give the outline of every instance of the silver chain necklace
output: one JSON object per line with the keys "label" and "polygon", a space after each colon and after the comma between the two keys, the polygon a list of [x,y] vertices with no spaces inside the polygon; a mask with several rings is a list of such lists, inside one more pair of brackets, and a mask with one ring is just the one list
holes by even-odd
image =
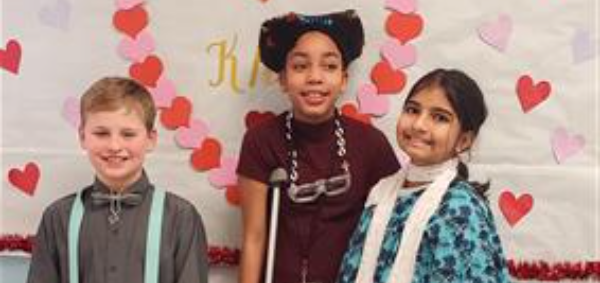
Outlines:
{"label": "silver chain necklace", "polygon": [[293,136],[293,128],[292,126],[293,114],[291,110],[286,117],[286,128],[285,137],[288,144],[288,154],[290,158],[290,180],[291,182],[288,194],[294,202],[301,203],[313,202],[322,194],[329,196],[334,196],[339,195],[345,192],[350,188],[351,182],[351,176],[349,168],[349,164],[346,158],[346,147],[345,132],[342,126],[338,112],[334,112],[334,122],[335,128],[334,133],[336,137],[337,155],[341,161],[342,174],[319,180],[306,184],[298,185],[297,182],[299,178],[298,173],[298,151],[294,145]]}

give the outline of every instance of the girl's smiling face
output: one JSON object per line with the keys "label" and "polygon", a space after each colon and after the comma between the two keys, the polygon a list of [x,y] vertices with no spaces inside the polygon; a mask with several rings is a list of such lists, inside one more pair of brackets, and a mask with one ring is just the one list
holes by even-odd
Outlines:
{"label": "girl's smiling face", "polygon": [[401,149],[411,158],[411,162],[416,165],[423,166],[438,164],[456,156],[459,153],[467,149],[471,146],[474,138],[472,132],[462,132],[460,122],[456,113],[446,96],[445,92],[441,88],[434,85],[423,89],[417,92],[406,101],[397,124],[397,141]]}

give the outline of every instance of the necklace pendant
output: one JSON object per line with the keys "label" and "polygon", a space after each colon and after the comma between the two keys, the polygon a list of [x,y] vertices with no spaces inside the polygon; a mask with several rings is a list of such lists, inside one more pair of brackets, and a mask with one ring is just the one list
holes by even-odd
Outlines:
{"label": "necklace pendant", "polygon": [[303,260],[301,274],[301,283],[320,283],[320,281],[308,281],[308,260],[304,259],[306,260]]}

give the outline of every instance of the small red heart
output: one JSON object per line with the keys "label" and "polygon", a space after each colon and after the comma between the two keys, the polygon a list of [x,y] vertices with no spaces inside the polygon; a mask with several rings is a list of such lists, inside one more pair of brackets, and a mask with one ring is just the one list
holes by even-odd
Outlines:
{"label": "small red heart", "polygon": [[371,72],[371,78],[374,84],[376,85],[378,94],[384,94],[397,93],[401,91],[404,87],[406,82],[406,77],[405,73],[401,70],[394,70],[390,64],[386,61],[382,60],[374,66]]}
{"label": "small red heart", "polygon": [[191,158],[192,167],[197,170],[204,171],[219,167],[220,166],[221,150],[221,146],[218,140],[212,138],[208,138],[203,141],[201,147],[193,151]]}
{"label": "small red heart", "polygon": [[341,109],[342,115],[357,120],[366,124],[371,125],[371,120],[369,115],[365,114],[359,112],[357,106],[351,103],[347,103],[343,105],[342,105]]}
{"label": "small red heart", "polygon": [[226,199],[228,203],[234,206],[240,206],[240,201],[241,203],[239,189],[237,186],[227,186],[226,189]]}
{"label": "small red heart", "polygon": [[32,162],[28,162],[25,167],[24,170],[22,170],[15,168],[9,170],[8,176],[10,183],[23,192],[33,197],[40,177],[40,171],[38,165]]}
{"label": "small red heart", "polygon": [[190,117],[192,112],[192,103],[185,97],[179,96],[174,98],[172,102],[171,107],[163,109],[161,112],[160,119],[162,123],[167,129],[174,130],[182,126],[189,126]]}
{"label": "small red heart", "polygon": [[421,17],[417,14],[406,14],[394,11],[387,19],[385,24],[386,30],[389,34],[399,40],[403,44],[416,37],[422,32],[423,28],[423,21]]}
{"label": "small red heart", "polygon": [[534,200],[530,194],[524,194],[517,198],[515,196],[511,191],[505,191],[500,194],[499,200],[499,205],[500,209],[508,223],[513,226],[518,222],[532,209]]}
{"label": "small red heart", "polygon": [[0,67],[6,70],[15,74],[18,74],[20,65],[21,55],[21,47],[18,41],[12,39],[7,42],[5,50],[0,49]]}
{"label": "small red heart", "polygon": [[254,127],[260,124],[276,117],[276,116],[273,112],[267,111],[265,112],[251,111],[246,114],[245,121],[246,128],[249,129]]}
{"label": "small red heart", "polygon": [[520,77],[517,83],[517,92],[520,103],[523,111],[526,113],[545,100],[549,97],[551,91],[551,87],[550,83],[546,81],[542,81],[534,85],[533,80],[530,76],[526,75]]}
{"label": "small red heart", "polygon": [[120,10],[115,13],[113,17],[113,25],[120,31],[126,34],[134,40],[138,33],[146,27],[148,23],[148,15],[142,5],[138,5],[130,9],[124,10]]}
{"label": "small red heart", "polygon": [[156,84],[161,75],[163,71],[163,65],[161,61],[158,57],[152,55],[147,57],[144,61],[140,63],[136,63],[132,64],[129,70],[130,76],[142,84],[149,87],[156,87]]}

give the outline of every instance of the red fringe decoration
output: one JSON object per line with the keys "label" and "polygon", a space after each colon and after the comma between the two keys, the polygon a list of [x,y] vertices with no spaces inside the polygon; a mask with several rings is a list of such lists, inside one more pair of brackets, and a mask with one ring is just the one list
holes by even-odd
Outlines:
{"label": "red fringe decoration", "polygon": [[[508,260],[508,266],[510,274],[514,279],[523,280],[533,280],[551,282],[555,282],[563,280],[600,280],[600,261],[565,262],[557,263],[550,263],[543,261],[522,261]],[[209,263],[213,267],[232,267],[238,265],[240,257],[240,250],[235,248],[225,247],[210,246],[208,250]],[[0,252],[22,252],[31,253],[32,249],[32,236],[8,235],[2,235],[0,238]]]}

